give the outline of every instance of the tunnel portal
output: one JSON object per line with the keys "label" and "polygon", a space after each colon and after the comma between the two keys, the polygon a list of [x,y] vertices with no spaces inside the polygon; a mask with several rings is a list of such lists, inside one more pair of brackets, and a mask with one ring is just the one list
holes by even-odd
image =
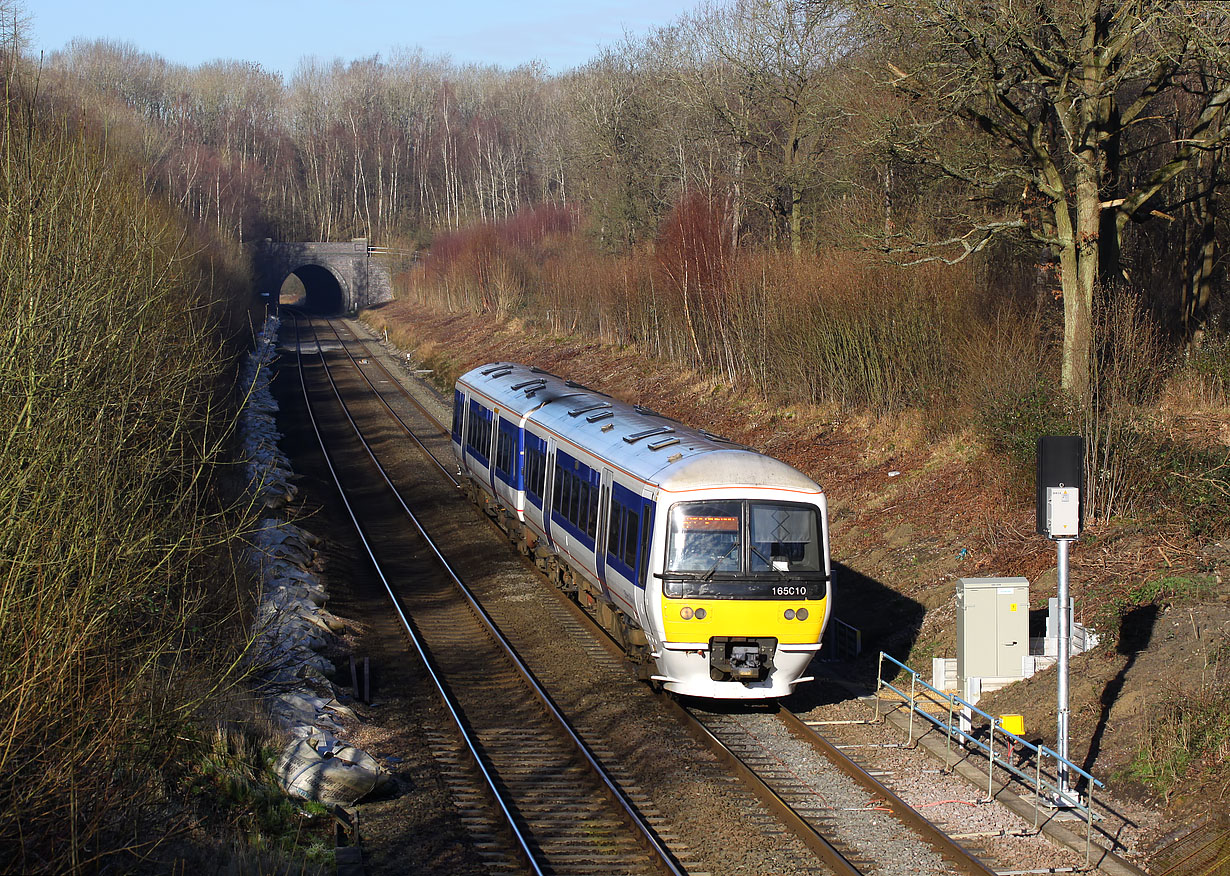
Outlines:
{"label": "tunnel portal", "polygon": [[360,307],[392,300],[391,274],[385,264],[373,260],[366,238],[358,238],[345,243],[323,242],[279,242],[268,239],[250,245],[258,294],[274,309],[281,304],[283,293],[293,294],[299,283],[286,281],[293,275],[302,284],[304,292],[300,305],[314,312],[325,314],[353,313]]}

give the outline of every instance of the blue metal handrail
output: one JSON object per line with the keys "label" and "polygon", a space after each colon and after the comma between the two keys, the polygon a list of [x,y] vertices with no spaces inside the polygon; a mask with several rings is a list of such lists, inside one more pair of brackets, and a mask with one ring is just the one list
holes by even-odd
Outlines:
{"label": "blue metal handrail", "polygon": [[[945,767],[950,768],[951,745],[955,737],[962,746],[971,745],[988,758],[988,800],[994,796],[994,769],[996,765],[1034,787],[1035,795],[1035,816],[1034,829],[1038,829],[1038,816],[1044,795],[1049,804],[1058,804],[1079,813],[1087,825],[1086,848],[1086,866],[1090,859],[1092,824],[1103,817],[1094,812],[1094,789],[1106,787],[1090,773],[1046,746],[1036,745],[1004,729],[995,717],[959,697],[940,690],[923,680],[919,673],[881,650],[877,672],[877,695],[881,688],[887,688],[898,694],[910,706],[909,743],[914,741],[914,714],[920,715],[947,735],[948,746]],[[1017,746],[1035,753],[1035,770],[1032,776],[995,752],[996,729],[1011,753]],[[1087,799],[1083,800],[1079,793],[1063,789],[1057,781],[1062,767],[1087,779]],[[908,693],[883,678],[883,667],[885,660],[909,674],[911,682]],[[989,738],[985,741],[961,728],[960,719],[971,721],[974,713],[985,718],[990,726]],[[919,686],[939,700],[926,697],[927,701],[947,707],[947,722],[919,707]],[[1055,761],[1055,777],[1043,774],[1042,765],[1046,757]],[[880,717],[880,699],[876,698],[876,720]]]}

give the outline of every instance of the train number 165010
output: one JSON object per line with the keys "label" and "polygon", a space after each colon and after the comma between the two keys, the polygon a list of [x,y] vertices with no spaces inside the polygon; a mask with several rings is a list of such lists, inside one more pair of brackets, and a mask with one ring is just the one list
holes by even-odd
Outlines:
{"label": "train number 165010", "polygon": [[772,594],[777,597],[805,597],[808,595],[806,586],[772,586]]}

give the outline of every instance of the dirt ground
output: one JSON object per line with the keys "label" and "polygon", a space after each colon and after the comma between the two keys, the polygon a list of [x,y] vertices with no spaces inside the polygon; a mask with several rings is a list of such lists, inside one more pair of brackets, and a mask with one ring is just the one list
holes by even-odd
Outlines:
{"label": "dirt ground", "polygon": [[[1036,534],[1032,476],[1008,470],[985,449],[972,429],[934,437],[917,414],[887,421],[745,395],[716,380],[652,358],[636,348],[615,348],[587,339],[545,337],[487,317],[427,313],[400,301],[366,312],[364,320],[414,357],[415,368],[431,369],[438,385],[449,388],[457,375],[484,362],[511,361],[529,364],[744,443],[796,466],[823,486],[829,499],[836,616],[862,630],[865,652],[887,651],[929,677],[931,657],[955,657],[955,583],[960,577],[1023,576],[1031,582],[1031,635],[1041,636],[1047,597],[1056,594],[1055,544]],[[1110,796],[1156,807],[1155,843],[1206,812],[1208,802],[1224,800],[1230,788],[1229,752],[1219,752],[1191,765],[1176,791],[1163,800],[1133,778],[1127,767],[1145,749],[1168,707],[1212,690],[1225,677],[1219,659],[1230,643],[1230,539],[1195,541],[1181,521],[1126,520],[1088,528],[1071,550],[1071,587],[1078,620],[1100,632],[1102,645],[1072,660],[1070,754],[1110,787]],[[1051,670],[987,696],[979,705],[994,714],[1022,714],[1029,737],[1055,744],[1055,672]],[[1217,443],[1230,444],[1230,423],[1223,410],[1180,423]],[[862,681],[875,683],[873,658]]]}

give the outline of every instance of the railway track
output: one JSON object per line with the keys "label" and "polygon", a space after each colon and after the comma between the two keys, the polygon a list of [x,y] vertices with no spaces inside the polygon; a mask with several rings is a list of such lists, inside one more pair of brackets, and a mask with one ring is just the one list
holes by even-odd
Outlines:
{"label": "railway track", "polygon": [[[298,357],[306,404],[343,501],[407,634],[455,721],[455,735],[436,737],[432,750],[482,793],[462,803],[479,839],[476,843],[491,872],[677,874],[685,872],[632,802],[604,770],[467,590],[399,494],[360,430],[327,364],[327,351],[311,329],[326,388],[311,389],[303,354]],[[434,559],[409,563],[389,556],[390,529],[396,530],[398,545]],[[372,491],[373,474],[385,483],[383,492]],[[327,406],[334,408],[331,418],[321,410]],[[390,527],[389,520],[413,524],[396,526]],[[364,450],[354,453],[356,440]],[[343,434],[348,422],[352,435]]]}
{"label": "railway track", "polygon": [[708,704],[693,704],[685,707],[686,719],[702,729],[701,737],[718,751],[731,768],[744,775],[747,781],[763,785],[762,796],[774,801],[774,805],[801,835],[815,834],[814,848],[827,860],[833,855],[852,864],[855,872],[895,872],[887,863],[909,862],[913,873],[992,875],[996,872],[910,807],[891,790],[826,741],[789,710],[774,704],[759,708],[730,709]]}
{"label": "railway track", "polygon": [[[717,757],[729,774],[738,775],[772,817],[756,829],[766,833],[790,833],[825,864],[780,872],[896,873],[906,860],[914,872],[989,874],[995,872],[912,809],[784,709],[758,707],[682,709],[672,698],[659,695],[656,706],[671,713]],[[355,333],[330,321],[327,347],[344,353],[354,373],[358,373],[400,435],[409,435],[451,483],[457,484],[448,464],[449,442],[442,418],[443,406],[415,398]],[[559,593],[559,600],[550,612],[556,625],[583,641],[587,661],[627,675],[628,669],[607,636],[581,620],[586,615]],[[522,731],[519,711],[513,728],[480,736],[479,745],[510,746],[514,752],[550,747],[536,731]],[[438,749],[460,799],[470,801],[472,782],[461,757],[452,755],[449,747],[438,741],[432,747]],[[511,675],[481,673],[473,682],[480,703],[517,683]],[[423,604],[432,612],[432,626],[453,629],[455,622],[441,595]],[[670,835],[668,820],[655,811],[650,795],[636,793],[632,808],[644,811],[660,831]],[[470,638],[439,632],[434,642],[444,653],[465,652]],[[475,815],[468,821],[481,846],[495,832],[490,815]],[[530,812],[572,783],[570,777],[542,794],[527,793],[525,805]],[[636,774],[613,765],[612,784],[635,786]],[[576,732],[588,739],[601,739],[610,728],[586,726],[582,717]],[[522,775],[530,786],[544,779],[542,770],[515,768],[511,775]],[[600,747],[595,759],[617,765],[619,753]],[[579,865],[583,855],[566,851],[562,860]],[[483,611],[475,602],[467,611]],[[425,417],[430,433],[423,435]],[[648,697],[648,687],[636,686]],[[519,707],[525,698],[513,697]]]}

